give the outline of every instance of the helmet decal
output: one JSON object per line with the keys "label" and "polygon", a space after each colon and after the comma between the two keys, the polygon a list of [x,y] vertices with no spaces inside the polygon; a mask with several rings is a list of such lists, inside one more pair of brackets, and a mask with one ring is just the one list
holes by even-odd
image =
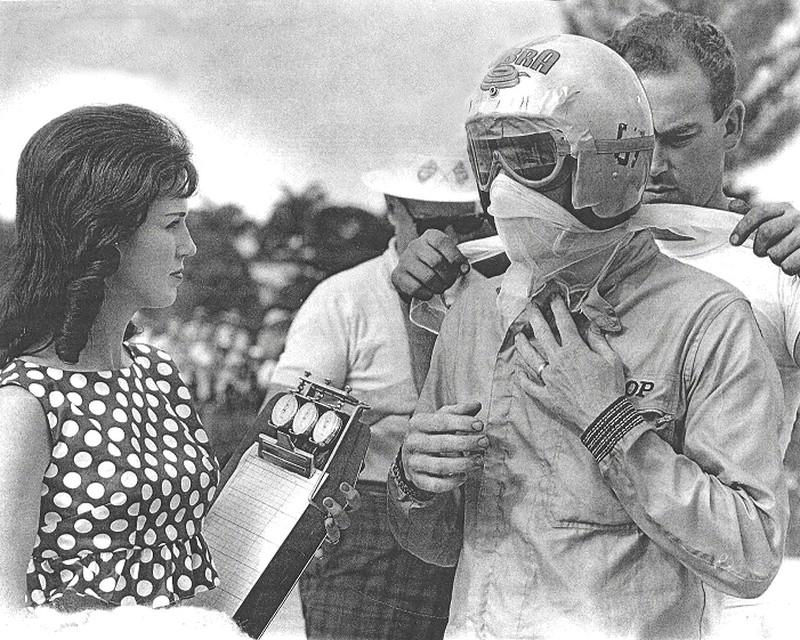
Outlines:
{"label": "helmet decal", "polygon": [[524,47],[511,50],[502,60],[501,63],[512,64],[526,67],[534,71],[547,75],[562,55],[557,51],[553,49],[546,49],[540,52],[535,49]]}
{"label": "helmet decal", "polygon": [[512,87],[518,85],[520,81],[520,76],[530,77],[528,73],[524,71],[520,71],[515,67],[510,64],[500,64],[490,69],[480,85],[481,89],[490,91],[502,88]]}

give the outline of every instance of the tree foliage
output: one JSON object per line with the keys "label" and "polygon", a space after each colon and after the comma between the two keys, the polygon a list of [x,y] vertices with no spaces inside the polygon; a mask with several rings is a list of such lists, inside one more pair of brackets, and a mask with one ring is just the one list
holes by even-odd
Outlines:
{"label": "tree foliage", "polygon": [[736,53],[739,75],[739,95],[746,104],[745,134],[739,148],[728,156],[729,168],[748,165],[777,151],[792,135],[800,125],[800,22],[793,0],[564,0],[564,15],[570,31],[604,41],[618,28],[640,13],[654,14],[667,10],[686,11],[707,17],[724,31],[730,40]]}

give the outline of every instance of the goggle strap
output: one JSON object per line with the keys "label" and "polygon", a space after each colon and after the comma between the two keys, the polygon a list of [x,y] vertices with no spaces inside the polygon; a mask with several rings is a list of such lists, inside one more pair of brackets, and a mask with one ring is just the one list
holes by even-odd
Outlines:
{"label": "goggle strap", "polygon": [[537,180],[526,179],[508,165],[501,154],[495,153],[494,158],[498,161],[506,172],[513,176],[514,180],[527,187],[535,189],[545,186],[551,182],[555,176],[559,175],[564,163],[565,155],[559,154],[554,168],[548,175],[541,179]]}
{"label": "goggle strap", "polygon": [[612,154],[641,151],[648,151],[654,148],[655,139],[654,135],[608,140],[594,140],[595,150],[597,154]]}

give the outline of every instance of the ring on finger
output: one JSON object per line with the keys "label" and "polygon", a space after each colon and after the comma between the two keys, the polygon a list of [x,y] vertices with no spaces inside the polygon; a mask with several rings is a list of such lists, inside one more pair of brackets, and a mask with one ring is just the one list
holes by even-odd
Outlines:
{"label": "ring on finger", "polygon": [[548,365],[550,363],[546,362],[543,362],[537,369],[537,374],[540,378],[541,377],[544,370]]}

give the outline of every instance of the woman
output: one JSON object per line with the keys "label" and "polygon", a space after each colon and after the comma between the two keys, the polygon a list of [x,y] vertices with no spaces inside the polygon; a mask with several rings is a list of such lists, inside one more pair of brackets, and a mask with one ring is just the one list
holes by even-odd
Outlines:
{"label": "woman", "polygon": [[182,281],[185,260],[197,252],[186,225],[187,199],[195,192],[197,177],[186,138],[171,121],[145,109],[129,105],[81,107],[55,118],[33,135],[20,156],[17,180],[17,248],[12,260],[14,271],[0,307],[0,489],[0,606],[11,610],[47,603],[73,608],[137,604],[165,606],[214,587],[219,580],[201,533],[202,519],[214,496],[220,470],[186,387],[169,355],[159,349],[131,342],[131,318],[139,309],[171,306]]}

